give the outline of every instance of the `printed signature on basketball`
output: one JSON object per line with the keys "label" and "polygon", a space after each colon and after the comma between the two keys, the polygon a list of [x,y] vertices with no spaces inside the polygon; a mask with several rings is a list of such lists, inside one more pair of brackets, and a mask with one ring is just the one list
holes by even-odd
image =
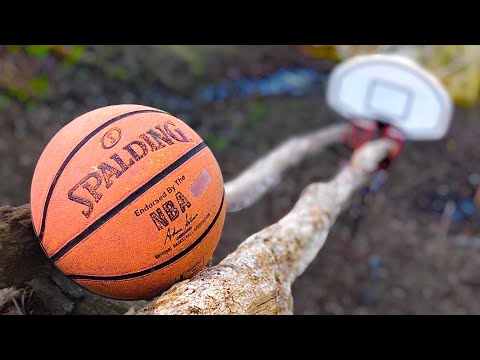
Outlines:
{"label": "printed signature on basketball", "polygon": [[193,224],[197,217],[199,213],[192,215],[187,213],[185,216],[185,223],[184,227],[177,229],[176,227],[170,228],[172,227],[168,227],[166,235],[164,239],[164,244],[170,244],[173,240],[177,240],[161,252],[155,255],[155,258],[158,259],[164,255],[168,254],[172,250],[182,243],[188,238],[211,216],[209,212],[199,223],[197,223],[193,229]]}

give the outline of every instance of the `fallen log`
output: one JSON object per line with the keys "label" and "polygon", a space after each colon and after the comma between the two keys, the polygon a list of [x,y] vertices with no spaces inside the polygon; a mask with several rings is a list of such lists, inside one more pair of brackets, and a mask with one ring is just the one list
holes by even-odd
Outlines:
{"label": "fallen log", "polygon": [[296,278],[302,274],[324,244],[330,228],[355,191],[366,182],[381,160],[385,158],[394,144],[388,140],[379,140],[367,144],[355,151],[349,163],[330,182],[310,184],[303,192],[292,210],[278,222],[251,236],[240,245],[236,250],[217,265],[203,270],[192,278],[176,284],[145,307],[137,311],[129,311],[128,314],[147,315],[174,314],[293,314],[293,301],[291,293],[291,285]]}

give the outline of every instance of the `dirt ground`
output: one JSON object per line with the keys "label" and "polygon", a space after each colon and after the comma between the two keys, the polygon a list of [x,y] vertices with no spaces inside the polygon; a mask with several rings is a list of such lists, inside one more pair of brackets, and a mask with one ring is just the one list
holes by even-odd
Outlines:
{"label": "dirt ground", "polygon": [[[174,48],[143,46],[128,47],[96,46],[87,48],[85,59],[72,66],[65,66],[55,59],[35,59],[35,66],[49,77],[48,91],[43,99],[28,101],[0,98],[0,205],[19,205],[29,202],[30,184],[36,162],[46,144],[59,129],[78,115],[98,107],[122,103],[136,103],[161,108],[186,121],[209,143],[222,169],[225,181],[229,180],[262,155],[291,136],[304,133],[343,120],[326,106],[321,88],[305,96],[281,96],[208,102],[196,100],[201,86],[241,76],[257,78],[271,74],[280,68],[300,66],[322,71],[331,67],[331,63],[306,57],[291,46],[258,46],[188,47],[186,53]],[[479,180],[480,149],[477,145],[480,134],[480,108],[457,108],[448,138],[435,142],[409,143],[392,168],[388,181],[381,192],[361,203],[359,193],[337,220],[322,250],[307,270],[293,285],[294,314],[480,314],[480,226],[478,214],[456,220],[447,228],[440,223],[438,214],[443,208],[440,199],[458,194],[468,197]],[[303,188],[311,182],[329,179],[350,155],[349,149],[342,145],[336,145],[309,159],[286,174],[281,183],[252,207],[227,216],[222,238],[214,256],[215,264],[231,252],[249,235],[279,220],[294,204]]]}

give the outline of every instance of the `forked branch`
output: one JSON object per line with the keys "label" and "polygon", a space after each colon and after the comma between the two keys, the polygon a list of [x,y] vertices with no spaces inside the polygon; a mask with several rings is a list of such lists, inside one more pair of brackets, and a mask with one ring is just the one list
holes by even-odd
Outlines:
{"label": "forked branch", "polygon": [[226,197],[227,201],[227,212],[233,212],[241,210],[251,205],[255,202],[270,189],[279,183],[284,171],[296,165],[309,155],[316,153],[320,151],[327,146],[340,141],[350,130],[349,124],[342,124],[332,126],[318,130],[310,134],[294,137],[285,142],[254,163],[240,174],[239,176],[225,184]]}
{"label": "forked branch", "polygon": [[291,314],[293,310],[293,301],[291,293],[291,285],[298,276],[302,274],[324,244],[330,228],[343,207],[347,204],[352,195],[368,178],[386,156],[393,145],[389,140],[379,140],[365,145],[354,152],[349,164],[345,167],[328,183],[315,183],[308,186],[303,192],[293,209],[280,221],[249,237],[236,250],[217,265],[202,271],[191,279],[176,284],[151,303],[135,313],[140,315],[149,314]]}

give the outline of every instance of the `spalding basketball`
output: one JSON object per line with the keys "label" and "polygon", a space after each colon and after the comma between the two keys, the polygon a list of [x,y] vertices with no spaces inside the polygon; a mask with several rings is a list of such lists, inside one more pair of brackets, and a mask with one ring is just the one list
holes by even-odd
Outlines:
{"label": "spalding basketball", "polygon": [[147,299],[159,294],[176,282],[190,277],[200,271],[211,258],[220,238],[226,211],[222,174],[214,156],[198,134],[183,122],[163,111],[139,105],[116,105],[93,110],[73,120],[59,131],[47,145],[36,166],[31,186],[31,211],[34,228],[40,243],[46,254],[65,275],[92,292],[116,299]]}

